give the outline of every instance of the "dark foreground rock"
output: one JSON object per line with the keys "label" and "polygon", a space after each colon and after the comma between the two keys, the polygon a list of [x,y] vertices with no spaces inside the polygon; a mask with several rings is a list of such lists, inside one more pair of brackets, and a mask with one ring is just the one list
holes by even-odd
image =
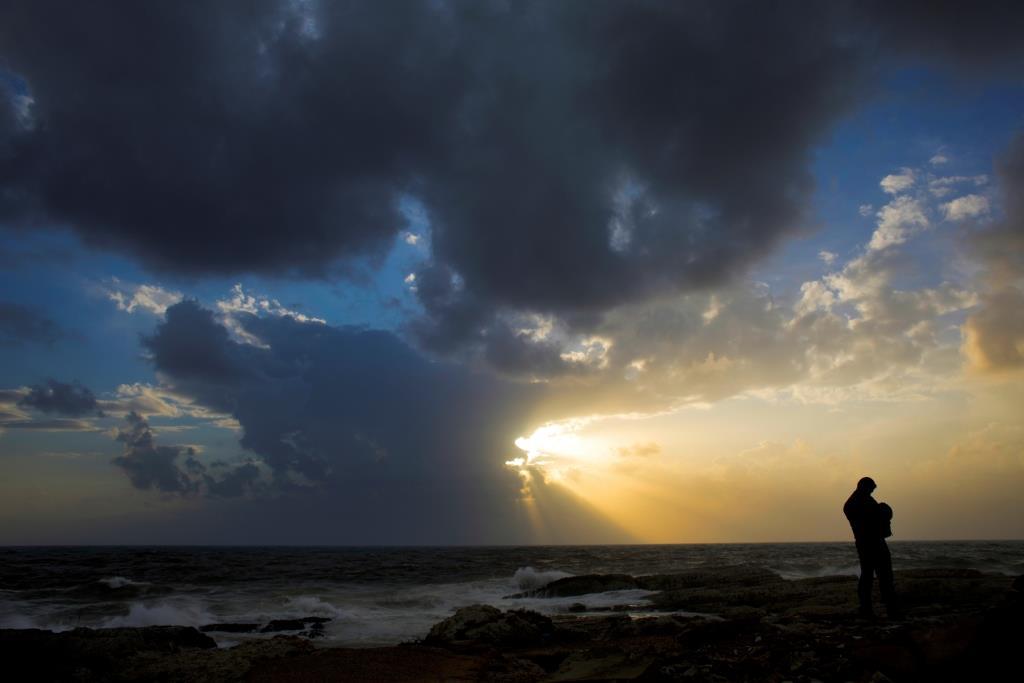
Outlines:
{"label": "dark foreground rock", "polygon": [[273,620],[260,630],[261,633],[275,633],[287,631],[303,631],[308,625],[312,628],[318,628],[322,629],[323,625],[331,621],[331,618],[317,617],[304,617],[306,618],[292,619]]}
{"label": "dark foreground rock", "polygon": [[256,623],[215,623],[202,626],[198,629],[202,632],[206,633],[210,632],[219,633],[255,633],[260,629],[260,625]]}
{"label": "dark foreground rock", "polygon": [[157,626],[144,628],[89,629],[84,628],[58,633],[34,629],[24,630],[0,630],[0,658],[5,672],[15,672],[15,677],[7,680],[105,680],[115,672],[123,671],[130,662],[137,659],[162,659],[186,653],[197,653],[217,648],[212,638],[192,628],[172,626]]}
{"label": "dark foreground rock", "polygon": [[282,636],[244,643],[231,649],[215,649],[207,636],[193,629],[171,628],[79,630],[57,634],[40,631],[0,631],[0,651],[6,680],[129,681],[660,681],[821,682],[984,681],[1017,680],[1024,643],[1024,580],[960,570],[939,570],[897,573],[904,617],[867,620],[856,618],[855,579],[843,577],[786,581],[755,568],[735,568],[729,571],[631,578],[637,587],[660,591],[651,597],[656,605],[676,611],[636,619],[623,612],[596,617],[569,613],[554,620],[533,612],[481,606],[465,607],[435,626],[423,643],[371,649],[316,648],[305,638]]}
{"label": "dark foreground rock", "polygon": [[505,612],[489,605],[475,605],[459,609],[455,614],[432,627],[424,642],[431,645],[450,646],[469,644],[481,644],[505,646],[516,646],[539,645],[551,640],[555,630],[552,620],[536,612],[524,610],[512,610]]}

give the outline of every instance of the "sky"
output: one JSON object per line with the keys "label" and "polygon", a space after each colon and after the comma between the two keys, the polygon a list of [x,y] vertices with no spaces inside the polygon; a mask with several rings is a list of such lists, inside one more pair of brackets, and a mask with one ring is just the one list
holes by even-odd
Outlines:
{"label": "sky", "polygon": [[892,504],[894,539],[1024,539],[1024,56],[1024,5],[993,2],[374,2],[68,3],[40,0],[0,4],[0,544],[446,544],[767,542],[849,540],[841,506],[862,475],[876,479],[876,499]]}

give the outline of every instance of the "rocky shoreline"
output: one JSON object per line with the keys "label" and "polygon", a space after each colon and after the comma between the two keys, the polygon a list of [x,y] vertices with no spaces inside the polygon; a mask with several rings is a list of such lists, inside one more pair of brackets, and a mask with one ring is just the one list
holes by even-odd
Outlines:
{"label": "rocky shoreline", "polygon": [[[509,610],[479,604],[464,608],[434,626],[421,642],[378,648],[316,647],[315,640],[323,631],[324,619],[314,617],[267,624],[210,624],[199,629],[172,626],[65,631],[0,630],[0,649],[6,680],[75,681],[646,681],[896,681],[1017,680],[1024,648],[1024,579],[960,569],[939,569],[897,572],[897,584],[904,614],[898,619],[856,617],[855,577],[832,577],[786,580],[758,567],[739,567],[654,576],[598,575],[562,578],[534,591],[508,596]],[[578,609],[553,617],[514,608],[517,598],[578,596],[626,588],[654,591],[648,598],[657,614],[636,618],[613,608],[602,614],[574,614]],[[209,633],[279,633],[288,633],[220,649]]]}

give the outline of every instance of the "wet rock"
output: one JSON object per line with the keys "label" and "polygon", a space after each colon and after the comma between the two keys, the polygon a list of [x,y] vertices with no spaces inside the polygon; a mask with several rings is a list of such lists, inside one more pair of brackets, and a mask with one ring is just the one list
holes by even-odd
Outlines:
{"label": "wet rock", "polygon": [[679,575],[672,577],[663,577],[662,585],[676,586],[651,596],[650,600],[658,609],[718,613],[736,607],[751,607],[773,612],[783,612],[795,608],[803,608],[813,605],[821,605],[846,611],[856,609],[856,577],[831,577],[827,579],[806,579],[794,581],[784,580],[771,573],[736,571],[733,582],[704,585],[703,580],[691,575]]}
{"label": "wet rock", "polygon": [[554,626],[551,619],[536,612],[525,610],[510,610],[505,612],[487,605],[474,605],[459,609],[454,615],[435,625],[430,631],[424,642],[431,644],[479,643],[492,644],[515,645],[540,644],[550,637],[554,632]]}
{"label": "wet rock", "polygon": [[259,628],[259,624],[253,623],[215,623],[202,626],[198,629],[205,633],[210,632],[233,633],[251,633],[256,632]]}
{"label": "wet rock", "polygon": [[307,624],[312,625],[324,624],[332,620],[329,618],[313,616],[296,619],[287,619],[273,620],[261,629],[259,633],[273,633],[287,631],[301,631],[306,629]]}
{"label": "wet rock", "polygon": [[697,570],[678,574],[641,576],[636,578],[637,587],[647,590],[664,591],[709,587],[720,589],[724,587],[747,586],[769,586],[786,582],[780,576],[771,571],[755,565],[737,565],[733,566],[711,568],[706,570]]}
{"label": "wet rock", "polygon": [[508,597],[512,598],[535,597],[565,597],[619,590],[637,589],[637,578],[624,574],[618,574],[598,575],[594,574],[568,577],[556,580],[538,589],[517,594]]}

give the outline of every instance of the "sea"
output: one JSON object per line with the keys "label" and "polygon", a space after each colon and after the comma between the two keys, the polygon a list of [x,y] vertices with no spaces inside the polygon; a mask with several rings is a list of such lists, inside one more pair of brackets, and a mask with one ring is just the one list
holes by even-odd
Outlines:
{"label": "sea", "polygon": [[[482,603],[505,609],[526,608],[552,615],[568,613],[571,605],[597,614],[612,607],[638,616],[649,612],[648,593],[637,589],[555,599],[510,597],[567,576],[596,573],[662,574],[745,565],[762,566],[787,579],[858,574],[857,557],[852,543],[440,547],[0,547],[0,628],[36,628],[60,631],[81,627],[198,626],[227,622],[260,623],[313,616],[330,618],[316,644],[331,646],[382,646],[424,638],[431,626],[463,606]],[[1024,575],[1024,541],[895,541],[889,544],[896,570],[943,567],[967,568],[1010,575]],[[209,633],[226,648],[246,639],[271,635]]]}

